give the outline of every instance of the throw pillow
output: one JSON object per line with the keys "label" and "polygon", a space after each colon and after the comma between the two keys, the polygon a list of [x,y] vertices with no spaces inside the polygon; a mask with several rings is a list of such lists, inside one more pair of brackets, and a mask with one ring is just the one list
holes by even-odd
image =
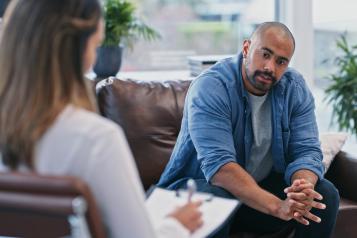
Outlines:
{"label": "throw pillow", "polygon": [[340,151],[348,137],[348,133],[336,132],[334,133],[324,133],[320,134],[320,138],[321,148],[323,155],[323,161],[322,161],[325,168],[325,173],[326,173],[334,158],[339,151]]}

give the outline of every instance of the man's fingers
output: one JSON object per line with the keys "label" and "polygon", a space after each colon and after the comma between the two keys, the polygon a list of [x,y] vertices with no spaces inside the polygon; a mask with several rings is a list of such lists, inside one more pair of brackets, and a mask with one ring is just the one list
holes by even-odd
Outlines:
{"label": "man's fingers", "polygon": [[299,212],[294,212],[293,217],[296,221],[304,225],[309,225],[309,221],[302,216]]}
{"label": "man's fingers", "polygon": [[307,225],[309,224],[303,223],[302,222],[304,217],[305,220],[308,219],[317,223],[319,223],[321,222],[321,218],[315,215],[308,211],[304,210],[297,209],[293,214],[293,218],[303,224]]}
{"label": "man's fingers", "polygon": [[321,222],[321,218],[315,215],[310,212],[306,212],[303,216],[308,219],[313,221],[317,223],[320,223]]}
{"label": "man's fingers", "polygon": [[288,197],[292,200],[291,204],[295,207],[299,209],[300,209],[308,211],[312,208],[321,209],[323,209],[322,210],[326,208],[326,205],[323,203],[318,202],[311,200],[305,200],[301,201],[302,200],[296,200],[292,197]]}
{"label": "man's fingers", "polygon": [[298,186],[304,182],[300,179],[295,179],[297,180],[294,180],[291,186]]}
{"label": "man's fingers", "polygon": [[285,193],[294,192],[299,192],[305,189],[313,189],[313,184],[309,183],[300,184],[296,183],[298,184],[293,183],[290,187],[285,188],[284,191]]}
{"label": "man's fingers", "polygon": [[289,202],[292,206],[293,207],[297,209],[304,210],[306,210],[307,207],[308,206],[300,202],[290,199]]}
{"label": "man's fingers", "polygon": [[312,207],[319,209],[325,209],[326,207],[326,205],[322,203],[318,202],[312,201],[311,206]]}
{"label": "man's fingers", "polygon": [[302,192],[306,194],[309,198],[314,199],[321,200],[323,199],[322,195],[317,192],[313,189],[304,189]]}
{"label": "man's fingers", "polygon": [[323,199],[322,195],[321,195],[317,192],[311,189],[307,189],[300,192],[291,192],[287,193],[287,197],[294,199],[301,200],[308,200],[306,199],[315,200],[313,199],[321,200]]}
{"label": "man's fingers", "polygon": [[308,199],[308,197],[305,193],[299,192],[301,193],[293,192],[292,193],[288,193],[287,196],[289,198],[296,200],[302,201]]}

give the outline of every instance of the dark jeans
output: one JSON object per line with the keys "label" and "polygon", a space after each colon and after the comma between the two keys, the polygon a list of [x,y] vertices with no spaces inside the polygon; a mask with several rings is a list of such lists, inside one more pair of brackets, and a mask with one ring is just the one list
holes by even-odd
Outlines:
{"label": "dark jeans", "polygon": [[[325,179],[323,179],[315,185],[315,190],[320,193],[323,197],[322,203],[326,204],[326,209],[322,210],[316,209],[312,209],[311,212],[321,218],[321,223],[310,222],[310,225],[306,226],[299,223],[294,220],[286,221],[280,219],[260,212],[243,204],[239,208],[234,216],[214,237],[228,237],[229,230],[251,232],[264,234],[277,232],[285,227],[289,224],[295,226],[295,238],[305,237],[306,238],[317,238],[327,238],[331,236],[336,220],[339,204],[339,195],[337,190],[332,183]],[[287,186],[281,174],[271,173],[267,178],[262,181],[259,185],[266,190],[274,194],[280,198],[285,200],[286,196],[283,191]],[[198,191],[211,193],[217,196],[228,198],[234,198],[233,195],[222,188],[208,184],[204,178],[196,180]],[[182,181],[181,183],[177,184],[176,188],[186,188],[186,181]]]}

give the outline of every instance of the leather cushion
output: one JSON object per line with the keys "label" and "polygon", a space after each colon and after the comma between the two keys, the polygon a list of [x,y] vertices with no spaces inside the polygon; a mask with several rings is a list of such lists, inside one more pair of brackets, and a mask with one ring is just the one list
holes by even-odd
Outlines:
{"label": "leather cushion", "polygon": [[160,82],[152,81],[148,82],[131,80],[121,80],[112,77],[98,83],[96,89],[98,105],[102,115],[114,121],[122,126],[134,156],[145,189],[147,189],[153,184],[157,183],[160,176],[169,159],[177,138],[180,128],[182,117],[184,100],[191,81],[174,81]]}

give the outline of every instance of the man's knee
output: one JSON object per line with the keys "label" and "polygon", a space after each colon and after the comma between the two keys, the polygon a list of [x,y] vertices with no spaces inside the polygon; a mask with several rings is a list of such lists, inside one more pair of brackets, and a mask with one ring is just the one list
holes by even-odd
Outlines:
{"label": "man's knee", "polygon": [[324,220],[325,220],[332,225],[334,224],[337,216],[339,205],[339,199],[340,201],[339,193],[335,186],[329,181],[325,179],[323,179],[317,183],[315,189],[315,190],[323,196],[323,198],[321,202],[325,204],[326,205],[326,209],[320,211],[316,210],[318,216],[319,216]]}
{"label": "man's knee", "polygon": [[329,203],[325,205],[335,206],[337,209],[338,207],[340,198],[339,193],[335,186],[329,181],[325,179],[321,179],[316,185],[315,190],[323,196],[323,203]]}

